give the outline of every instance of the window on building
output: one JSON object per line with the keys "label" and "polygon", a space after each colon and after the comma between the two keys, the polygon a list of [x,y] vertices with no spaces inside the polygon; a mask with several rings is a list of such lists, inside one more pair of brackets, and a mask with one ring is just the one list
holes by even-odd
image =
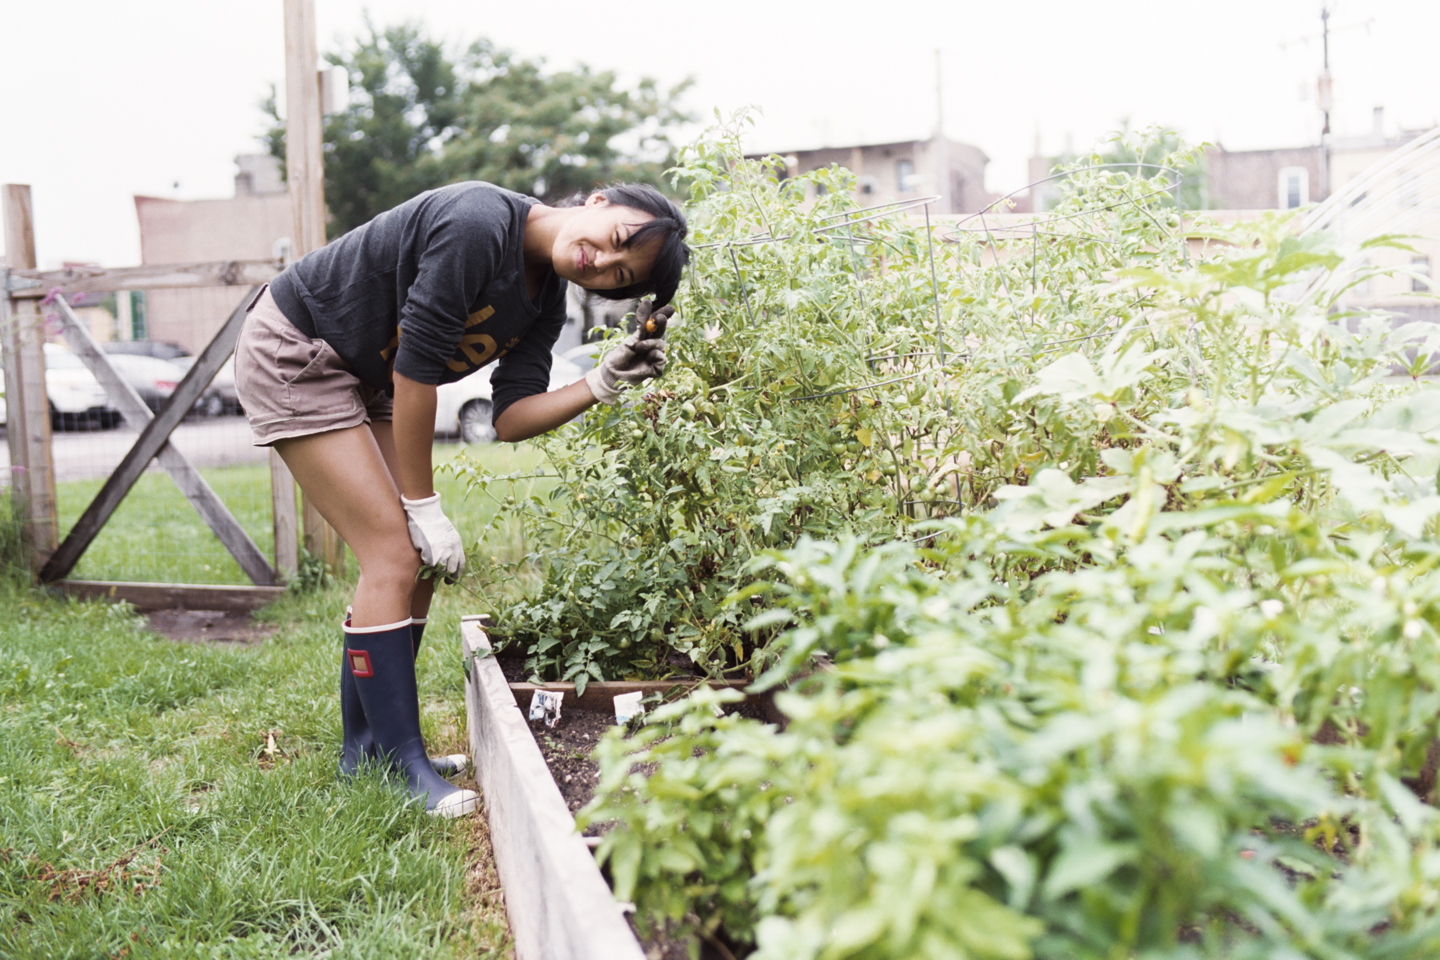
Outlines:
{"label": "window on building", "polygon": [[909,159],[898,159],[895,164],[897,187],[897,191],[901,193],[913,192],[914,188],[915,169],[913,161]]}
{"label": "window on building", "polygon": [[146,291],[142,290],[130,291],[131,303],[131,330],[129,339],[146,339],[148,335],[148,329],[146,303]]}
{"label": "window on building", "polygon": [[1411,260],[1411,265],[1414,276],[1412,276],[1412,292],[1428,292],[1431,288],[1431,262],[1429,256],[1416,256]]}
{"label": "window on building", "polygon": [[1308,170],[1303,167],[1286,167],[1279,171],[1278,206],[1282,209],[1296,209],[1309,203]]}
{"label": "window on building", "polygon": [[866,175],[859,178],[859,192],[864,195],[871,195],[877,192],[878,184],[877,179],[873,176]]}

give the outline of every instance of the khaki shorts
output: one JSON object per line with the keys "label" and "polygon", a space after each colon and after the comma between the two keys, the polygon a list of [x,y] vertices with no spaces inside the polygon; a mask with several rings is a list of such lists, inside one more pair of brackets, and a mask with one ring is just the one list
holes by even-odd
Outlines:
{"label": "khaki shorts", "polygon": [[235,353],[235,387],[238,398],[245,411],[258,446],[268,446],[281,439],[310,435],[393,418],[393,401],[385,392],[377,391],[358,379],[325,340],[308,338],[282,315],[267,287],[250,310],[244,322]]}

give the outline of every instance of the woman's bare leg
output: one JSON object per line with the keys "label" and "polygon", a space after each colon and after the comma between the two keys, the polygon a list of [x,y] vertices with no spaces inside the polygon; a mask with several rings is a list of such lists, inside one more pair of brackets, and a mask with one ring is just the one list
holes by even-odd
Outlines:
{"label": "woman's bare leg", "polygon": [[[398,489],[399,481],[398,453],[394,439],[393,424],[389,421],[377,421],[370,424],[370,428],[384,460]],[[434,579],[425,578],[415,582],[411,601],[410,616],[418,618],[427,617],[434,590]]]}
{"label": "woman's bare leg", "polygon": [[355,554],[361,573],[355,596],[351,623],[356,627],[379,626],[411,618],[411,605],[421,558],[411,541],[398,490],[377,439],[369,426],[364,425],[275,442],[275,447],[308,498]]}

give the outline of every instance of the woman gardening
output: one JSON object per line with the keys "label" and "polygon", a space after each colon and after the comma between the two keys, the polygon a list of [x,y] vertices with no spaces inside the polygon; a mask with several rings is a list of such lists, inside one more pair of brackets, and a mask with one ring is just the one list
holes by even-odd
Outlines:
{"label": "woman gardening", "polygon": [[[620,185],[593,193],[579,205],[554,207],[486,183],[469,181],[424,193],[302,258],[277,277],[251,308],[236,349],[236,388],[258,445],[273,445],[309,499],[354,552],[361,571],[346,625],[341,672],[342,776],[354,774],[366,760],[380,760],[404,777],[408,793],[436,815],[458,817],[477,808],[479,797],[442,777],[463,767],[463,757],[430,761],[421,736],[414,662],[434,589],[434,579],[418,578],[423,565],[457,578],[464,566],[464,545],[434,491],[431,456],[438,384],[456,381],[491,362],[494,425],[499,441],[525,440],[565,423],[593,404],[616,402],[620,385],[659,376],[665,368],[664,328],[674,309],[669,306],[688,258],[685,218],[678,208],[650,186]],[[639,327],[582,379],[548,394],[551,351],[565,320],[567,281],[616,300],[655,295],[637,308]]]}

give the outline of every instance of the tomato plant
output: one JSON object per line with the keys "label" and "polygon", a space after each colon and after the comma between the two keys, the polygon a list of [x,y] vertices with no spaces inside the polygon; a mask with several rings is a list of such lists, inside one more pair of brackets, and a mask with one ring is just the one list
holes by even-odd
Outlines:
{"label": "tomato plant", "polygon": [[[747,566],[760,552],[793,545],[803,536],[854,535],[871,544],[912,536],[916,524],[983,505],[1004,484],[1022,484],[1049,467],[1083,476],[1099,468],[1097,435],[1121,436],[1121,424],[1088,407],[1079,422],[1050,396],[1019,406],[1012,403],[1034,373],[1078,345],[1099,356],[1113,340],[1149,336],[1157,295],[1134,282],[1116,284],[1115,271],[1126,266],[1178,271],[1187,257],[1152,181],[1113,169],[1078,171],[1058,214],[1077,227],[996,260],[996,245],[982,232],[940,227],[927,232],[922,218],[861,212],[850,198],[851,177],[838,167],[782,182],[771,164],[741,160],[735,129],[689,148],[674,174],[688,191],[697,255],[677,298],[680,319],[668,331],[670,366],[665,378],[542,442],[561,480],[550,499],[518,506],[540,579],[528,597],[499,611],[507,641],[526,649],[535,677],[578,680],[681,671],[738,675],[750,670],[774,631],[745,627],[750,612],[725,600],[748,581]],[[827,188],[818,203],[804,200],[810,181]],[[478,485],[488,478],[463,463],[458,470]]]}

